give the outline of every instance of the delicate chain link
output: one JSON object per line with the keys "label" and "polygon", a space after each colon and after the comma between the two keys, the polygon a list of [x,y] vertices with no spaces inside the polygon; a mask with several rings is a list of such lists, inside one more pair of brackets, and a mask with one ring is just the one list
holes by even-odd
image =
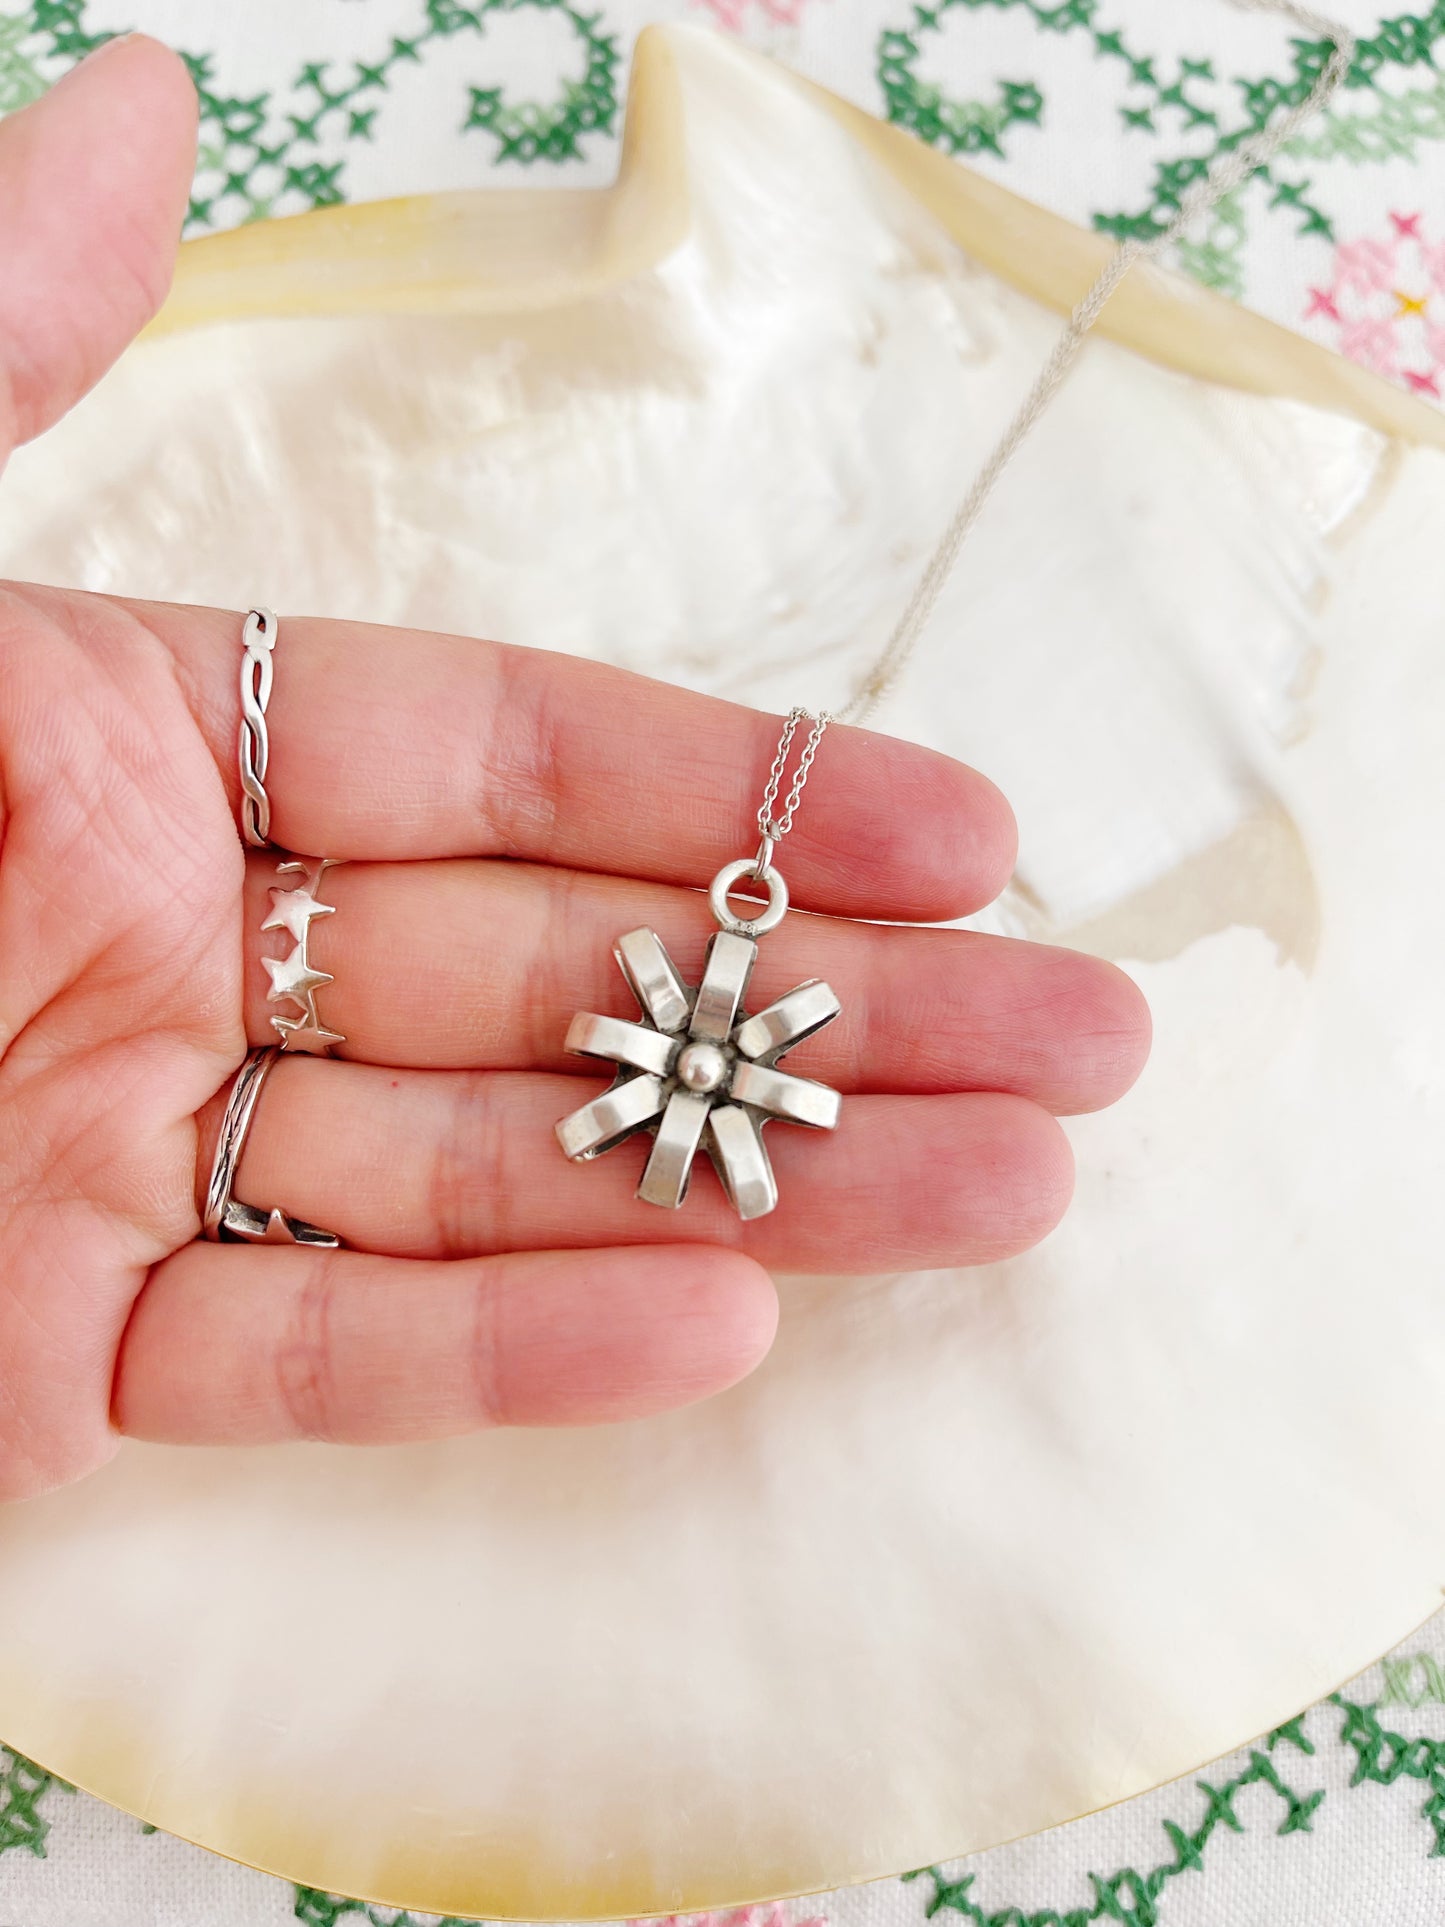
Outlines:
{"label": "delicate chain link", "polygon": [[859,683],[837,719],[858,724],[874,711],[906,666],[939,599],[965,538],[972,530],[1007,465],[1059,391],[1104,307],[1132,267],[1177,240],[1199,215],[1215,205],[1283,147],[1315,113],[1325,108],[1349,76],[1358,43],[1350,29],[1292,0],[1232,0],[1242,10],[1280,15],[1333,44],[1333,52],[1306,96],[1272,125],[1240,141],[1184,195],[1177,215],[1161,233],[1146,242],[1130,240],[1119,247],[1070,315],[1062,334],[1020,408],[984,464],[937,545],[881,655]]}
{"label": "delicate chain link", "polygon": [[[828,711],[819,711],[815,716],[800,705],[791,709],[784,725],[757,818],[760,834],[769,845],[790,833],[797,808],[824,733],[832,718]],[[774,816],[792,744],[800,723],[808,720],[812,726],[801,753],[781,816]]]}
{"label": "delicate chain link", "polygon": [[239,733],[239,761],[242,790],[242,827],[247,844],[260,849],[268,846],[270,829],[270,805],[264,783],[269,759],[269,740],[265,713],[270,699],[273,677],[273,652],[277,630],[276,616],[265,608],[253,608],[247,615],[243,631],[244,654],[240,674],[242,716]]}
{"label": "delicate chain link", "polygon": [[[1356,54],[1356,36],[1346,27],[1293,0],[1231,0],[1241,10],[1275,14],[1332,43],[1333,52],[1306,95],[1274,123],[1239,141],[1183,196],[1177,215],[1162,232],[1147,241],[1129,240],[1114,251],[1100,275],[1072,311],[1062,333],[1010,425],[991,452],[941,538],[882,653],[836,719],[857,724],[873,712],[905,668],[938,601],[958,555],[1009,462],[1057,394],[1106,305],[1131,268],[1176,241],[1197,218],[1242,183],[1292,139],[1308,119],[1327,105],[1348,77]],[[774,844],[788,834],[831,714],[794,706],[786,720],[756,820],[762,841],[752,872],[757,877],[770,867]],[[805,719],[812,723],[780,816],[774,816],[797,729]]]}

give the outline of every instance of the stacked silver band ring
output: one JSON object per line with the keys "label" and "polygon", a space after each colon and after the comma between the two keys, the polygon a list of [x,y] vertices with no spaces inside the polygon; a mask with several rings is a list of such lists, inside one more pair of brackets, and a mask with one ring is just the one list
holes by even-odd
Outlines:
{"label": "stacked silver band ring", "polygon": [[[290,1243],[335,1249],[341,1241],[333,1234],[294,1217],[278,1207],[258,1208],[234,1200],[231,1190],[257,1102],[276,1057],[289,1050],[327,1057],[344,1036],[325,1027],[317,1010],[317,994],[334,978],[314,967],[308,954],[311,923],[336,911],[318,895],[332,859],[281,858],[277,875],[296,880],[270,888],[271,909],[261,927],[265,931],[286,929],[293,941],[287,957],[262,959],[271,981],[267,1002],[292,1004],[295,1013],[270,1018],[280,1043],[251,1051],[234,1080],[224,1115],[212,1169],[203,1221],[204,1235],[210,1240]],[[254,607],[245,618],[240,679],[241,705],[238,754],[242,798],[241,827],[247,844],[260,850],[270,846],[271,807],[265,784],[269,761],[269,737],[266,716],[272,690],[278,622],[271,610]]]}
{"label": "stacked silver band ring", "polygon": [[204,1236],[215,1243],[236,1241],[295,1244],[335,1249],[341,1241],[333,1234],[289,1214],[278,1207],[258,1208],[235,1200],[232,1194],[235,1176],[263,1085],[280,1053],[276,1046],[251,1050],[236,1077],[222,1121],[209,1184],[203,1218]]}

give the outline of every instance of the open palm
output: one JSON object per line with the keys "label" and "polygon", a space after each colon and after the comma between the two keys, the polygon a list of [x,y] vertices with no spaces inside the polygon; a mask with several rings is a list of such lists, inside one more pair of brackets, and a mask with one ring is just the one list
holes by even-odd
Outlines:
{"label": "open palm", "polygon": [[[326,879],[336,910],[311,932],[329,1023],[348,1040],[338,1059],[287,1058],[269,1081],[236,1192],[337,1230],[345,1251],[198,1244],[198,1204],[228,1084],[248,1045],[272,1043],[262,929],[276,860],[242,850],[235,765],[241,616],[9,585],[0,608],[0,1496],[35,1493],[102,1464],[122,1432],[171,1441],[430,1437],[491,1423],[586,1423],[653,1412],[722,1389],[766,1353],[777,1311],[764,1267],[864,1271],[987,1261],[1027,1247],[1057,1221],[1071,1187],[1068,1147],[1051,1113],[1095,1108],[1128,1088],[1147,1050],[1147,1014],[1129,980],[1094,959],[966,933],[898,927],[967,914],[998,891],[1013,860],[1011,815],[985,779],[943,757],[858,730],[830,733],[786,855],[798,915],[762,947],[752,1007],[813,976],[833,983],[845,1015],[799,1051],[798,1068],[846,1094],[836,1133],[774,1135],[782,1202],[771,1216],[740,1224],[709,1175],[677,1215],[635,1202],[640,1150],[580,1168],[561,1159],[552,1125],[600,1087],[562,1043],[576,1009],[631,1014],[610,951],[620,931],[651,924],[694,983],[711,921],[696,886],[740,852],[775,741],[777,720],[582,662],[472,641],[283,617],[271,714],[273,837],[288,848],[347,860]],[[152,41],[113,44],[0,132],[0,453],[42,430],[83,393],[150,315],[167,286],[193,158],[194,104],[183,67]]]}

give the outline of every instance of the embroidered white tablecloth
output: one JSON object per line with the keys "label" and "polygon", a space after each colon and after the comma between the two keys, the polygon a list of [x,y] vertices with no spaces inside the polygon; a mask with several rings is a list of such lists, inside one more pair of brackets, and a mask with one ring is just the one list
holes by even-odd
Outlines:
{"label": "embroidered white tablecloth", "polygon": [[[0,0],[0,113],[24,104],[106,34],[143,26],[184,51],[202,95],[202,140],[190,232],[334,202],[488,180],[602,182],[614,171],[631,40],[650,19],[710,20],[1056,210],[1119,235],[1152,232],[1220,145],[1306,92],[1324,52],[1319,44],[1213,0],[574,0],[89,0]],[[779,1927],[823,1918],[839,1927],[916,1927],[930,1916],[965,1927],[1445,1927],[1445,1616],[1343,1692],[1201,1775],[1046,1835],[907,1878],[723,1919],[729,1927]],[[1381,17],[1374,0],[1335,0],[1334,11],[1364,36],[1350,85],[1337,105],[1179,251],[1183,271],[1318,339],[1431,401],[1445,401],[1445,0]],[[0,1749],[0,1927],[364,1927],[406,1927],[412,1917],[288,1885],[147,1830]],[[1370,1546],[1320,1546],[1320,1587],[1335,1558],[1370,1559]]]}

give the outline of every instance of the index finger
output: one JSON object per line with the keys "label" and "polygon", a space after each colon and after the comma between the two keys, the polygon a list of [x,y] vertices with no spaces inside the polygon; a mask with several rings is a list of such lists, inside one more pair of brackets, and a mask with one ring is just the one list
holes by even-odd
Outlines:
{"label": "index finger", "polygon": [[[313,618],[280,619],[270,708],[272,836],[287,848],[342,858],[395,859],[496,855],[697,886],[757,846],[756,815],[779,735],[780,719],[591,661],[481,640]],[[993,899],[1008,877],[1016,850],[1010,807],[988,779],[948,757],[881,734],[835,725],[822,747],[785,853],[787,881],[799,906],[873,918],[938,920],[967,914]],[[112,604],[146,625],[171,650],[236,808],[241,615],[221,611],[132,602]]]}

